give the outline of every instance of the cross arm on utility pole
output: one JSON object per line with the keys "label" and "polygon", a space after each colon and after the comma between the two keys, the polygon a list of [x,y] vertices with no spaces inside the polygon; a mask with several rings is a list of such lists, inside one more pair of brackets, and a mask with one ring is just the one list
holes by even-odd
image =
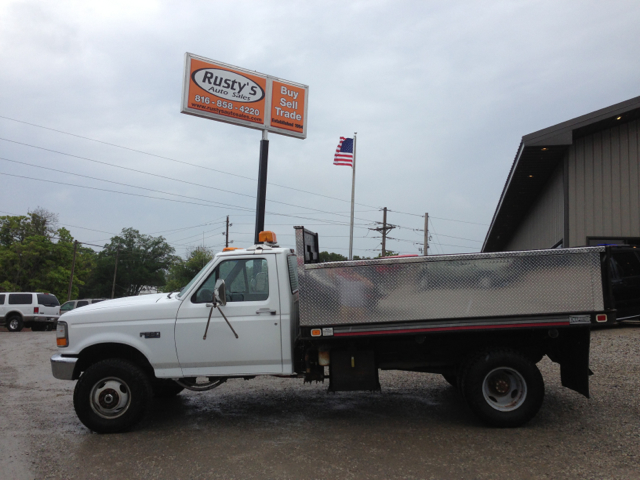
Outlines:
{"label": "cross arm on utility pole", "polygon": [[388,224],[387,221],[387,207],[383,207],[383,219],[382,226],[375,228],[368,229],[370,230],[378,232],[382,234],[382,252],[381,256],[384,257],[386,256],[386,239],[387,235],[392,229],[396,228],[396,225]]}

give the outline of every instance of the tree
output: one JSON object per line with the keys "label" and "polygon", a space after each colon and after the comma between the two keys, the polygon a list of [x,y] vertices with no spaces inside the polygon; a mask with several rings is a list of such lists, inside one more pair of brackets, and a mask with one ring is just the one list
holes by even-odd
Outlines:
{"label": "tree", "polygon": [[29,212],[27,216],[4,216],[0,217],[0,245],[7,246],[22,242],[28,237],[39,236],[51,240],[56,234],[58,219],[57,214],[48,211],[41,207],[37,207],[33,212]]}
{"label": "tree", "polygon": [[200,246],[190,251],[186,260],[178,257],[170,268],[167,277],[167,282],[163,289],[164,292],[178,291],[190,281],[207,263],[213,259],[213,253],[210,249]]}
{"label": "tree", "polygon": [[320,263],[340,261],[344,261],[348,260],[348,258],[340,254],[332,252],[331,253],[327,251],[324,251],[319,253],[319,261]]}
{"label": "tree", "polygon": [[174,248],[169,245],[162,236],[156,237],[145,235],[132,228],[124,228],[119,236],[115,236],[111,240],[97,256],[96,265],[86,290],[87,296],[98,296],[111,297],[113,278],[117,260],[117,270],[115,290],[115,297],[138,295],[144,286],[151,286],[160,287],[166,284],[165,274],[175,261]]}
{"label": "tree", "polygon": [[[0,216],[0,290],[9,291],[40,291],[53,293],[61,300],[65,300],[67,296],[73,258],[74,240],[69,231],[64,228],[57,229],[57,215],[40,207],[26,216]],[[91,249],[79,247],[76,253],[76,264],[72,296],[76,298],[92,266],[95,254]]]}
{"label": "tree", "polygon": [[[340,261],[346,261],[349,259],[345,256],[340,254],[325,251],[319,253],[319,261],[320,263]],[[367,260],[372,259],[369,257],[362,257],[354,255],[352,260]]]}

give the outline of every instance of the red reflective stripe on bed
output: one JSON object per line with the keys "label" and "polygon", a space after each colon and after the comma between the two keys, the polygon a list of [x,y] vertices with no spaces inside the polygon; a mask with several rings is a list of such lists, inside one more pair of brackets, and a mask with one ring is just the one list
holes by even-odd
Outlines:
{"label": "red reflective stripe on bed", "polygon": [[375,335],[426,332],[455,331],[458,330],[481,330],[488,329],[511,328],[549,327],[562,326],[567,326],[571,324],[567,321],[565,322],[541,323],[515,324],[495,325],[471,326],[442,327],[393,330],[354,332],[350,332],[334,333],[334,337],[344,336]]}

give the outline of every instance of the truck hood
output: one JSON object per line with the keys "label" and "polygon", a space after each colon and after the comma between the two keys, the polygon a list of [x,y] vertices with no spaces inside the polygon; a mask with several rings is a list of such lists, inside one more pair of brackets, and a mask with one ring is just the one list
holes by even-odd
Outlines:
{"label": "truck hood", "polygon": [[126,321],[157,320],[175,318],[180,302],[173,294],[170,299],[166,293],[126,297],[111,300],[107,300],[75,309],[65,313],[61,320],[75,324]]}

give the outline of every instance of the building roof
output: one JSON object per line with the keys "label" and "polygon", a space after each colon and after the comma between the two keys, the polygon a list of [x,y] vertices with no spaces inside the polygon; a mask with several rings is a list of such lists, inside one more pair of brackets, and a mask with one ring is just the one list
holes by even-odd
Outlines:
{"label": "building roof", "polygon": [[634,98],[523,136],[483,245],[482,252],[501,251],[512,237],[529,210],[541,193],[551,175],[561,162],[567,150],[575,139],[640,118],[640,96]]}

